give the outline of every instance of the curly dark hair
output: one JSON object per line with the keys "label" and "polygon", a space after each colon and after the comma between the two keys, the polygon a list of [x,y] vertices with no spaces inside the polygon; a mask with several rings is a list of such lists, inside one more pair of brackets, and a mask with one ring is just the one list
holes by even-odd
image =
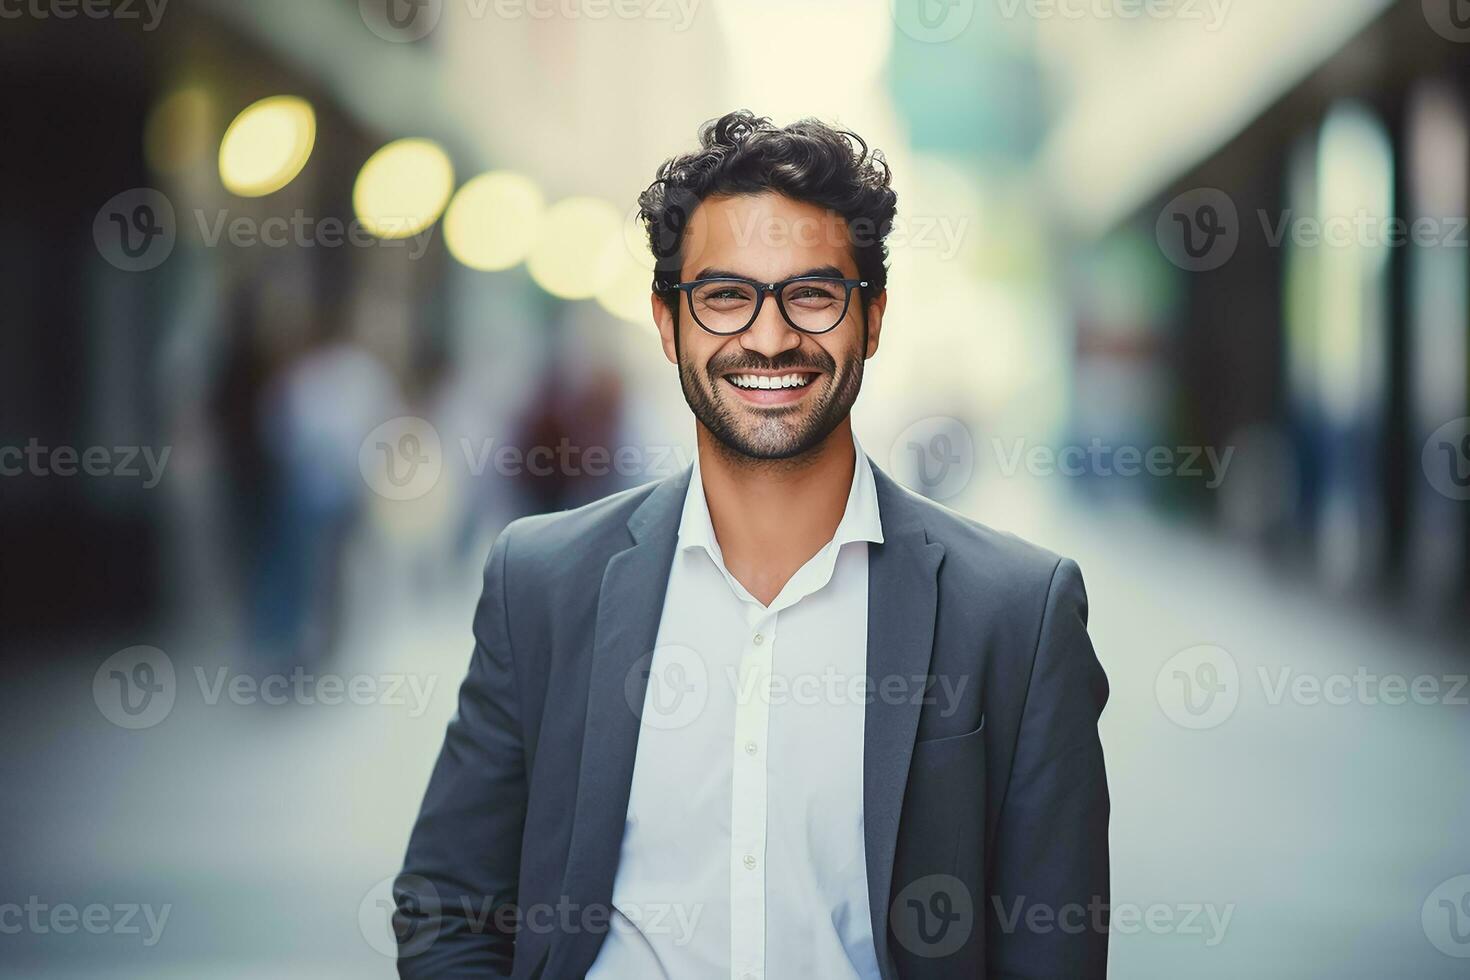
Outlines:
{"label": "curly dark hair", "polygon": [[[870,284],[863,291],[864,306],[886,288],[888,252],[884,240],[891,229],[897,205],[888,165],[880,150],[871,150],[859,136],[808,117],[781,128],[747,110],[736,110],[701,125],[698,150],[668,159],[658,168],[656,180],[639,196],[640,213],[656,263],[655,280],[677,281],[682,267],[683,233],[694,210],[708,196],[773,192],[835,212],[845,220],[859,276]],[[658,290],[664,301],[677,311],[675,290]]]}

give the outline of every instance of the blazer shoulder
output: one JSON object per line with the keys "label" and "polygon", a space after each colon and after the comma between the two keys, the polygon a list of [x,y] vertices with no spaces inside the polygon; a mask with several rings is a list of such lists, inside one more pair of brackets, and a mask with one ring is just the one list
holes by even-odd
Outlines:
{"label": "blazer shoulder", "polygon": [[620,549],[631,543],[627,526],[631,516],[651,494],[663,484],[679,478],[669,477],[618,492],[572,509],[525,516],[512,521],[501,532],[495,547],[505,549],[505,560],[515,565],[517,572],[533,571],[541,567],[547,571],[566,570],[569,554],[582,557]]}

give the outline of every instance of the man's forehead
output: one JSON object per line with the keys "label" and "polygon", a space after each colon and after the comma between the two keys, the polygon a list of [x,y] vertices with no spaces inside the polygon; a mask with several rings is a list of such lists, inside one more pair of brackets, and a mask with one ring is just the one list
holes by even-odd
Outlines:
{"label": "man's forehead", "polygon": [[751,266],[751,274],[770,275],[793,274],[782,270],[829,266],[848,270],[852,269],[852,241],[846,221],[836,212],[772,192],[754,194],[713,196],[700,203],[691,216],[683,262],[686,273],[707,266],[729,267]]}

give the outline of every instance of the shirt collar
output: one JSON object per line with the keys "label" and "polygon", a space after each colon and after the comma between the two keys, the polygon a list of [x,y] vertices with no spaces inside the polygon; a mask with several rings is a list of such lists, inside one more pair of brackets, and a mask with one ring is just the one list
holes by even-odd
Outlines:
{"label": "shirt collar", "polygon": [[[856,541],[884,542],[875,482],[870,462],[854,434],[855,462],[853,478],[843,515],[830,543],[837,546]],[[696,452],[678,531],[678,546],[680,550],[702,547],[723,566],[723,556],[715,535],[702,482],[698,453]]]}

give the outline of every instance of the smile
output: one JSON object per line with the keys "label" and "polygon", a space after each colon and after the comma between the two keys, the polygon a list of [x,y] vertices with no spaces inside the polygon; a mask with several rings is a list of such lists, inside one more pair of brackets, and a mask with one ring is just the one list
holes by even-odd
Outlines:
{"label": "smile", "polygon": [[734,374],[725,376],[730,383],[740,388],[748,390],[796,388],[805,387],[815,375],[804,373],[791,373],[777,376],[750,374]]}

